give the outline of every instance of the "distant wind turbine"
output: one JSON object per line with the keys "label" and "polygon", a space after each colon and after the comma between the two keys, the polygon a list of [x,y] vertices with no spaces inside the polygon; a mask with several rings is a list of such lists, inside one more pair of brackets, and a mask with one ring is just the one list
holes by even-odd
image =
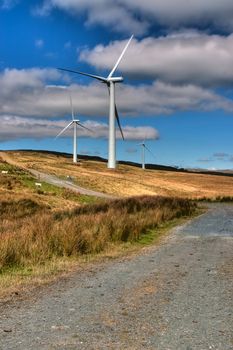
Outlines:
{"label": "distant wind turbine", "polygon": [[142,156],[142,169],[145,170],[145,150],[146,150],[155,158],[156,158],[149,148],[145,145],[145,139],[143,142],[138,145],[141,146]]}
{"label": "distant wind turbine", "polygon": [[109,106],[109,135],[108,158],[108,168],[112,169],[116,169],[116,136],[115,119],[117,120],[118,126],[120,130],[123,141],[124,137],[122,130],[118,113],[115,101],[115,84],[118,83],[123,82],[123,77],[113,77],[113,76],[121,61],[133,37],[133,34],[127,43],[127,44],[123,50],[115,65],[109,74],[107,78],[87,73],[85,73],[68,69],[58,68],[58,69],[69,72],[79,74],[93,78],[98,80],[106,84],[109,92],[109,97],[110,101]]}
{"label": "distant wind turbine", "polygon": [[73,106],[71,95],[70,96],[70,102],[71,108],[72,120],[56,137],[56,139],[60,136],[73,124],[73,162],[76,163],[77,163],[77,126],[79,126],[91,132],[93,131],[89,129],[80,123],[80,120],[76,119],[75,119],[74,115],[74,111]]}

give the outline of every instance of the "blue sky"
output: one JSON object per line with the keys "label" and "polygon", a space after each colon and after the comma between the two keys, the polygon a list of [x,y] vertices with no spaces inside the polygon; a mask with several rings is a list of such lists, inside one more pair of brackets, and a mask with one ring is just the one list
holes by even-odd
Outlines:
{"label": "blue sky", "polygon": [[233,123],[233,4],[228,0],[213,0],[192,0],[187,7],[186,0],[146,0],[142,2],[138,0],[101,0],[97,1],[85,0],[50,0],[29,2],[25,0],[2,0],[0,4],[0,117],[1,121],[0,138],[0,149],[17,149],[22,148],[43,149],[72,152],[72,131],[68,131],[65,136],[54,141],[54,136],[63,128],[70,119],[69,93],[71,94],[76,112],[83,123],[95,131],[93,135],[83,130],[79,130],[78,152],[82,153],[107,157],[108,105],[107,92],[105,86],[88,78],[58,71],[56,67],[62,67],[107,75],[111,69],[131,34],[135,36],[117,71],[124,76],[125,82],[117,87],[117,103],[126,140],[122,141],[117,132],[117,158],[121,159],[140,162],[141,153],[138,145],[145,137],[147,145],[157,158],[147,154],[146,161],[188,167],[197,167],[213,169],[233,169],[233,143],[231,135]]}

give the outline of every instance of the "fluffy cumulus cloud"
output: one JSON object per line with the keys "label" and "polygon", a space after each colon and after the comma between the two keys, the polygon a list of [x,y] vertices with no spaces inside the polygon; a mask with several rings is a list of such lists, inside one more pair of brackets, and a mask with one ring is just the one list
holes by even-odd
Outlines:
{"label": "fluffy cumulus cloud", "polygon": [[[1,124],[0,138],[2,142],[22,138],[35,138],[39,139],[49,137],[54,137],[70,122],[66,120],[60,120],[32,118],[27,118],[10,115],[4,116],[0,116]],[[145,137],[149,140],[154,140],[160,138],[157,130],[151,127],[139,127],[125,126],[123,130],[125,138],[129,140],[143,140]],[[81,123],[86,127],[94,131],[91,132],[81,127],[78,128],[78,136],[81,137],[104,138],[108,138],[108,125],[105,123],[101,123],[94,121],[88,120]],[[72,137],[73,133],[71,126],[59,137]],[[117,138],[121,140],[121,136],[119,130],[117,130]]]}
{"label": "fluffy cumulus cloud", "polygon": [[[47,110],[50,115],[53,110],[53,102],[52,100],[50,106],[43,106],[43,92],[45,88],[46,82],[54,82],[61,78],[61,74],[55,69],[43,69],[33,68],[31,69],[5,69],[0,75],[0,84],[1,88],[0,95],[0,113],[7,114],[26,115],[46,115]],[[38,111],[36,110],[40,104],[42,110]]]}
{"label": "fluffy cumulus cloud", "polygon": [[[131,43],[125,56],[121,62],[119,67],[120,71],[131,77],[140,78],[158,79],[167,82],[175,84],[183,84],[190,83],[199,85],[214,86],[232,84],[233,78],[233,34],[226,37],[218,35],[209,35],[194,31],[186,31],[157,38],[149,37],[139,40],[134,39]],[[80,54],[79,59],[88,63],[94,66],[98,69],[103,69],[110,70],[125,45],[126,41],[115,41],[106,46],[98,45],[91,49],[85,49]]]}
{"label": "fluffy cumulus cloud", "polygon": [[[88,85],[70,84],[67,75],[53,69],[34,69],[7,69],[0,74],[0,118],[1,124],[0,139],[5,140],[14,137],[36,137],[55,136],[64,125],[64,115],[68,120],[71,113],[69,94],[72,98],[75,112],[78,117],[87,117],[94,120],[85,124],[95,131],[95,135],[91,135],[84,130],[80,131],[82,136],[97,137],[107,137],[108,125],[94,121],[99,117],[108,117],[108,93],[106,87],[102,84],[94,82]],[[181,86],[168,84],[158,81],[149,85],[118,85],[116,92],[118,109],[126,139],[155,139],[159,137],[157,130],[150,127],[132,127],[126,125],[125,117],[150,116],[169,114],[179,111],[195,110],[208,111],[219,109],[233,113],[233,102],[230,100],[207,89],[189,84]],[[59,82],[64,85],[55,85]],[[116,136],[120,137],[119,131]]]}
{"label": "fluffy cumulus cloud", "polygon": [[[64,115],[71,115],[69,96],[71,94],[73,99],[74,109],[80,114],[87,116],[106,115],[108,111],[107,97],[108,95],[102,85],[96,85],[84,86],[80,85],[62,86],[51,84],[58,81],[67,81],[66,75],[60,73],[56,70],[52,69],[42,69],[35,68],[22,70],[12,69],[7,69],[0,74],[0,83],[1,87],[0,96],[0,116],[1,126],[0,137],[1,141],[18,138],[30,138],[53,137],[57,135],[67,123],[64,119]],[[158,132],[155,128],[149,127],[132,127],[127,125],[123,127],[125,138],[131,140],[142,139],[146,136],[149,139],[156,139],[159,137]],[[107,138],[108,132],[108,124],[90,120],[83,122],[83,125],[95,131],[91,133],[81,127],[78,135],[97,138]],[[73,130],[67,130],[67,135],[71,134]],[[117,138],[121,137],[119,131],[117,131]]]}
{"label": "fluffy cumulus cloud", "polygon": [[[94,82],[88,85],[71,84],[62,86],[50,85],[59,79],[65,81],[67,78],[66,74],[61,73],[56,70],[50,69],[30,69],[26,70],[6,69],[0,76],[0,113],[13,115],[47,117],[61,117],[70,113],[69,97],[69,93],[72,95],[76,112],[82,115],[95,117],[108,115],[108,93],[106,87],[102,84]],[[174,85],[158,81],[149,85],[139,85],[135,86],[123,84],[117,86],[116,94],[119,111],[124,116],[140,116],[141,114],[150,116],[173,113],[177,111],[198,110],[213,110],[220,109],[231,112],[233,111],[233,102],[230,100],[207,89],[190,84],[182,85]],[[15,97],[12,103],[12,96]]]}
{"label": "fluffy cumulus cloud", "polygon": [[[70,114],[69,94],[71,94],[73,99],[75,111],[80,115],[91,117],[102,117],[108,115],[108,93],[106,87],[98,82],[87,85],[74,84],[61,86],[53,85],[59,80],[65,82],[67,78],[66,74],[61,73],[56,70],[50,69],[35,69],[24,70],[8,69],[0,73],[0,114],[7,115],[13,115],[33,117],[60,117]],[[125,84],[117,86],[116,95],[118,108],[121,116],[135,116],[145,115],[152,116],[164,114],[170,114],[179,111],[197,110],[208,111],[219,109],[231,112],[233,111],[233,102],[230,100],[207,89],[190,84],[179,86],[158,81],[149,85],[140,85],[134,86]]]}
{"label": "fluffy cumulus cloud", "polygon": [[190,27],[211,28],[220,29],[230,33],[233,28],[233,4],[232,0],[189,0],[143,0],[100,0],[96,1],[90,0],[44,0],[39,8],[37,8],[37,13],[42,15],[49,14],[55,8],[65,11],[73,15],[80,16],[84,14],[86,17],[86,24],[91,25],[96,24],[108,27],[110,29],[119,32],[128,32],[138,34],[146,33],[155,24],[170,28]]}
{"label": "fluffy cumulus cloud", "polygon": [[132,32],[136,34],[140,35],[144,33],[148,30],[150,23],[137,17],[129,8],[119,1],[111,0],[100,0],[96,1],[90,0],[45,0],[42,6],[36,8],[34,12],[40,15],[48,15],[54,8],[59,9],[80,17],[82,14],[86,14],[86,25],[89,26],[95,25],[95,24],[107,27],[112,30],[118,32]]}
{"label": "fluffy cumulus cloud", "polygon": [[155,20],[159,23],[167,26],[176,28],[188,26],[188,27],[197,26],[210,26],[227,30],[231,30],[233,27],[233,4],[231,0],[193,0],[189,1],[185,0],[143,0],[145,1],[137,0],[121,0],[120,2],[125,4],[130,9],[138,12],[150,18],[151,22]]}

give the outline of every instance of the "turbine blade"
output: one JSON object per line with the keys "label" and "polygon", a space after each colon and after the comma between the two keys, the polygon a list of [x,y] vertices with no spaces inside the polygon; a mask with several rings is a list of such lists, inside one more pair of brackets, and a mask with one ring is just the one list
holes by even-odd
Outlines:
{"label": "turbine blade", "polygon": [[91,74],[78,71],[76,71],[68,69],[60,68],[56,68],[60,70],[69,72],[82,75],[86,76],[91,77],[105,83],[107,83],[107,79],[103,77]]}
{"label": "turbine blade", "polygon": [[121,126],[119,117],[116,105],[115,106],[115,115],[119,129],[123,140],[125,140],[123,132]]}
{"label": "turbine blade", "polygon": [[119,65],[121,60],[122,60],[123,56],[125,53],[130,43],[133,38],[133,35],[132,35],[126,45],[117,61],[115,65],[110,73],[108,77],[108,79],[111,78]]}
{"label": "turbine blade", "polygon": [[[125,140],[123,132],[121,126],[119,117],[116,105],[115,103],[115,115],[119,129],[123,140]],[[110,89],[109,85],[107,85],[109,94],[110,96]]]}
{"label": "turbine blade", "polygon": [[92,133],[94,132],[90,129],[86,127],[80,123],[77,122],[77,126],[78,125],[83,128],[91,132]]}
{"label": "turbine blade", "polygon": [[71,110],[72,116],[72,120],[74,120],[74,112],[72,100],[71,94],[68,96],[70,96],[70,100]]}
{"label": "turbine blade", "polygon": [[62,130],[55,138],[56,139],[62,134],[66,131],[73,122],[72,120],[67,126],[63,129]]}
{"label": "turbine blade", "polygon": [[156,159],[155,155],[153,154],[149,148],[145,145],[144,146],[145,148],[153,157],[154,158]]}

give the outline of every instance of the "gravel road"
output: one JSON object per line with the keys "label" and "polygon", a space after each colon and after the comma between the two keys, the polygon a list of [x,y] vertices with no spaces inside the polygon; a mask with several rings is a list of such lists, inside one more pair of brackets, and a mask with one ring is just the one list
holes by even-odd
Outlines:
{"label": "gravel road", "polygon": [[116,197],[103,193],[87,189],[79,186],[73,183],[72,180],[67,181],[61,179],[54,175],[50,175],[33,169],[27,169],[30,173],[40,180],[56,186],[69,189],[80,194],[98,197],[101,198],[111,199],[115,199]]}
{"label": "gravel road", "polygon": [[95,191],[81,187],[77,185],[72,182],[72,179],[68,181],[64,180],[61,179],[54,175],[47,174],[33,169],[29,169],[23,166],[16,160],[12,158],[5,152],[0,151],[0,157],[7,162],[12,165],[19,166],[19,167],[24,169],[29,172],[39,180],[37,181],[43,181],[56,186],[69,189],[75,192],[80,194],[98,197],[98,198],[115,199],[118,197],[114,196],[100,192]]}
{"label": "gravel road", "polygon": [[147,349],[160,350],[228,350],[233,349],[233,302],[232,298],[233,284],[233,205],[215,205],[205,214],[185,225],[177,228],[156,247],[147,248],[139,255],[103,263],[73,275],[65,280],[63,279],[26,301],[1,306],[0,333],[0,350],[7,350],[55,350],[88,350],[96,349],[137,350]]}

